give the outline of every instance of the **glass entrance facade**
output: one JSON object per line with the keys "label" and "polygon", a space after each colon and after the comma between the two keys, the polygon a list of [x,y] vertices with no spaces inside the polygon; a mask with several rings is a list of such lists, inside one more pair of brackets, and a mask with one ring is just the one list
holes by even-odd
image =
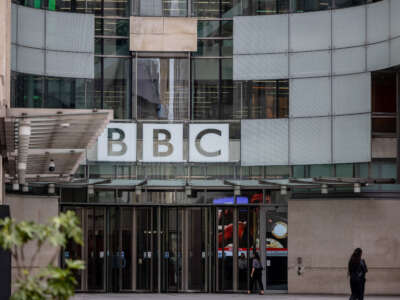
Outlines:
{"label": "glass entrance facade", "polygon": [[287,205],[263,204],[263,195],[269,199],[269,193],[253,193],[253,199],[245,202],[246,196],[230,196],[225,192],[207,192],[210,204],[200,205],[158,205],[100,204],[96,205],[64,203],[61,210],[74,210],[80,219],[84,235],[84,246],[80,247],[72,243],[68,244],[62,255],[63,260],[67,258],[83,259],[86,263],[86,269],[76,275],[79,283],[78,290],[83,291],[112,292],[134,291],[139,292],[245,292],[249,289],[252,259],[256,251],[260,254],[264,266],[263,277],[264,286],[268,290],[287,290]]}

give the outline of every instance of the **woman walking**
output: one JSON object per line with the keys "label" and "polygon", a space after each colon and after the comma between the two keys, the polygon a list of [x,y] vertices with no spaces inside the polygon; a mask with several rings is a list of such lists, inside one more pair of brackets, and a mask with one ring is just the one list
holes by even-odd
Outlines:
{"label": "woman walking", "polygon": [[248,294],[252,294],[251,293],[253,290],[254,285],[256,281],[258,282],[260,289],[260,294],[264,295],[264,290],[262,282],[262,271],[263,269],[260,258],[258,253],[256,252],[254,256],[252,264],[252,268],[250,276],[250,289],[248,290]]}
{"label": "woman walking", "polygon": [[350,280],[351,294],[350,300],[363,300],[364,298],[365,283],[366,279],[365,276],[368,271],[365,260],[361,258],[362,254],[362,249],[356,248],[353,253],[348,264],[348,275],[350,276]]}

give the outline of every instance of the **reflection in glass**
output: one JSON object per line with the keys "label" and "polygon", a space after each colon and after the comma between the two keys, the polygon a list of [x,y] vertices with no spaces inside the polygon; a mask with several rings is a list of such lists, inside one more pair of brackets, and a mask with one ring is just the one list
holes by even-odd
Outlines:
{"label": "reflection in glass", "polygon": [[46,90],[45,107],[50,108],[85,108],[87,105],[86,96],[87,88],[85,79],[57,78],[59,77],[46,77]]}
{"label": "reflection in glass", "polygon": [[[82,254],[82,246],[74,242],[72,241],[74,240],[69,239],[64,249],[63,250],[62,259],[63,257],[63,266],[65,266],[65,259],[79,260],[83,260]],[[81,225],[82,223],[82,208],[74,207],[64,207],[66,208],[62,208],[63,212],[72,211],[75,213],[78,220]],[[75,287],[76,290],[81,290],[83,289],[82,284],[82,275],[83,271],[81,270],[77,270],[73,272],[75,278],[77,282],[77,284]]]}
{"label": "reflection in glass", "polygon": [[20,107],[39,108],[43,106],[43,86],[44,78],[40,76],[20,73],[16,73],[15,78],[12,82],[13,86],[12,89],[14,93],[13,102],[13,107]]}
{"label": "reflection in glass", "polygon": [[246,81],[242,82],[242,89],[243,105],[242,118],[247,119],[285,118],[288,118],[288,111],[289,107],[288,103],[289,99],[289,95],[288,80],[255,80],[253,81]]}
{"label": "reflection in glass", "polygon": [[117,0],[119,1],[111,0],[102,0],[103,2],[103,15],[106,16],[129,16],[129,0]]}
{"label": "reflection in glass", "polygon": [[238,104],[236,102],[241,100],[237,97],[233,97],[234,89],[232,77],[232,59],[192,59],[192,119],[198,120],[211,119],[217,120],[222,119],[228,120],[233,118],[233,106]]}
{"label": "reflection in glass", "polygon": [[114,19],[96,18],[95,21],[95,35],[98,36],[123,36],[128,37],[129,35],[129,19]]}
{"label": "reflection in glass", "polygon": [[266,215],[266,252],[267,270],[266,275],[267,289],[280,290],[287,290],[287,286],[288,250],[288,230],[287,207],[280,207],[273,211],[269,211]]}
{"label": "reflection in glass", "polygon": [[206,263],[206,240],[207,236],[206,229],[206,220],[207,208],[195,207],[197,208],[187,208],[186,214],[189,221],[188,224],[188,246],[189,244],[188,271],[189,276],[188,281],[188,290],[205,291],[205,283],[207,266]]}
{"label": "reflection in glass", "polygon": [[218,280],[218,291],[233,290],[233,208],[217,208],[217,221],[218,235],[217,239],[218,243],[218,260],[217,264]]}
{"label": "reflection in glass", "polygon": [[233,21],[230,20],[218,21],[199,20],[198,23],[198,36],[199,38],[204,37],[232,37],[233,29]]}
{"label": "reflection in glass", "polygon": [[231,18],[234,16],[241,14],[241,0],[233,0],[229,1],[221,0],[192,0],[192,16],[202,17]]}
{"label": "reflection in glass", "polygon": [[263,15],[283,13],[288,13],[289,11],[289,0],[278,0],[280,1],[272,0],[244,0],[243,3],[243,15]]}
{"label": "reflection in glass", "polygon": [[350,7],[351,6],[361,5],[367,2],[365,1],[367,0],[335,0],[335,7],[338,8]]}
{"label": "reflection in glass", "polygon": [[131,116],[131,103],[129,90],[130,80],[130,59],[126,58],[103,58],[103,73],[104,77],[103,84],[103,109],[114,109],[114,118],[119,119],[129,119]]}
{"label": "reflection in glass", "polygon": [[136,60],[137,62],[137,82],[135,86],[138,105],[138,119],[165,120],[180,120],[188,118],[189,82],[189,60],[178,58],[140,58]]}
{"label": "reflection in glass", "polygon": [[132,0],[133,10],[133,15],[138,16],[176,16],[183,17],[187,16],[187,0]]}
{"label": "reflection in glass", "polygon": [[[238,213],[238,256],[238,286],[239,290],[249,290],[249,276],[251,269],[251,259],[254,255],[254,251],[259,248],[259,208],[240,207]],[[251,198],[262,198],[262,190],[261,192],[261,196],[259,192],[251,192],[247,193],[246,197]]]}
{"label": "reflection in glass", "polygon": [[14,73],[12,81],[13,103],[13,107],[28,107],[63,108],[94,108],[99,106],[93,102],[93,90],[94,92],[93,80],[57,77],[44,77],[33,75],[18,73]]}
{"label": "reflection in glass", "polygon": [[110,39],[96,38],[95,41],[95,54],[106,55],[124,55],[129,56],[129,40],[127,39]]}
{"label": "reflection in glass", "polygon": [[303,12],[312,11],[325,10],[331,8],[332,4],[332,0],[297,0],[294,2],[294,6],[293,11],[296,12]]}
{"label": "reflection in glass", "polygon": [[105,288],[104,282],[105,278],[105,251],[104,247],[105,239],[105,234],[104,230],[105,226],[105,208],[86,208],[87,226],[88,230],[87,235],[88,261],[87,265],[88,275],[88,290],[104,290]]}

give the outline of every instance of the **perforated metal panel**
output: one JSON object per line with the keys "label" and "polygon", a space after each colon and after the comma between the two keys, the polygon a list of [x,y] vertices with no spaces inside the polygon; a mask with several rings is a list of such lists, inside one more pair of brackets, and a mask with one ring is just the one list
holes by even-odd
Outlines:
{"label": "perforated metal panel", "polygon": [[367,68],[369,71],[373,71],[386,68],[389,67],[389,42],[387,41],[385,42],[379,43],[367,46]]}
{"label": "perforated metal panel", "polygon": [[399,19],[400,13],[400,1],[396,0],[391,0],[390,5],[390,19],[391,23],[390,28],[390,37],[392,38],[400,36],[400,17]]}
{"label": "perforated metal panel", "polygon": [[331,117],[323,117],[321,118],[310,118],[290,119],[290,164],[325,164],[331,162]]}
{"label": "perforated metal panel", "polygon": [[270,79],[277,79],[288,78],[288,54],[264,54],[262,55],[241,55],[235,56],[233,70],[233,79],[237,80]]}
{"label": "perforated metal panel", "polygon": [[334,50],[332,56],[332,74],[337,75],[364,72],[366,71],[366,47],[355,47],[353,48],[349,48]]}
{"label": "perforated metal panel", "polygon": [[319,77],[321,78],[297,79],[291,79],[289,86],[290,92],[289,111],[291,117],[324,116],[328,116],[331,112],[331,104],[330,97],[331,99],[330,86],[330,77]]}
{"label": "perforated metal panel", "polygon": [[33,74],[44,75],[44,50],[40,49],[29,48],[20,46],[17,49],[17,68],[16,68],[18,72]]}
{"label": "perforated metal panel", "polygon": [[245,166],[258,165],[288,165],[288,119],[267,119],[265,120],[242,120],[241,125],[241,164]]}
{"label": "perforated metal panel", "polygon": [[30,7],[18,6],[18,24],[17,43],[20,45],[37,48],[44,48],[45,23],[44,18],[44,10],[38,9],[28,8]]}
{"label": "perforated metal panel", "polygon": [[88,14],[65,13],[46,11],[46,48],[50,50],[54,50],[78,52],[94,52],[94,15]]}
{"label": "perforated metal panel", "polygon": [[338,48],[354,46],[358,46],[365,43],[366,29],[366,10],[364,6],[359,6],[350,8],[333,10],[332,14],[333,32],[333,47]]}
{"label": "perforated metal panel", "polygon": [[365,73],[361,74],[357,74],[333,77],[332,81],[333,107],[333,114],[339,115],[342,114],[364,113],[371,112],[371,77],[370,73]]}
{"label": "perforated metal panel", "polygon": [[288,15],[272,15],[267,17],[263,16],[241,17],[235,17],[233,22],[234,26],[233,35],[234,43],[234,54],[254,54],[265,53],[288,52]]}
{"label": "perforated metal panel", "polygon": [[291,14],[289,23],[290,29],[290,51],[298,51],[321,50],[329,49],[331,46],[331,11],[321,11],[319,12]]}
{"label": "perforated metal panel", "polygon": [[322,76],[326,76],[330,75],[331,69],[331,56],[330,51],[310,51],[312,52],[291,53],[289,58],[290,66],[290,77],[303,77]]}
{"label": "perforated metal panel", "polygon": [[389,39],[389,1],[380,1],[379,2],[367,5],[367,40],[369,44],[382,41]]}
{"label": "perforated metal panel", "polygon": [[72,77],[75,78],[94,78],[94,55],[85,53],[62,52],[56,51],[47,51],[46,60],[46,74],[50,76]]}
{"label": "perforated metal panel", "polygon": [[396,38],[396,39],[391,40],[390,45],[390,64],[391,66],[395,66],[400,65],[400,38]]}
{"label": "perforated metal panel", "polygon": [[371,160],[371,114],[360,114],[362,115],[340,116],[334,117],[333,162],[339,163],[367,162]]}

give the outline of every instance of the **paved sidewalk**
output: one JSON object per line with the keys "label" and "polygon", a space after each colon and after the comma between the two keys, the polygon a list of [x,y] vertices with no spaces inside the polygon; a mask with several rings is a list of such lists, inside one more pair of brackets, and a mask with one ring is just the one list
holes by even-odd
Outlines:
{"label": "paved sidewalk", "polygon": [[[137,294],[134,293],[130,294],[77,294],[72,300],[126,300],[130,299],[135,300],[171,300],[175,299],[186,300],[230,300],[235,299],[237,300],[252,299],[256,300],[262,298],[270,300],[348,300],[349,296],[347,295],[336,296],[324,295],[286,295],[278,294],[280,295],[267,294],[263,296],[255,294],[250,295],[244,294],[210,294],[192,293],[170,294]],[[383,296],[367,296],[363,298],[366,300],[400,300],[400,295],[398,296],[385,297]]]}

